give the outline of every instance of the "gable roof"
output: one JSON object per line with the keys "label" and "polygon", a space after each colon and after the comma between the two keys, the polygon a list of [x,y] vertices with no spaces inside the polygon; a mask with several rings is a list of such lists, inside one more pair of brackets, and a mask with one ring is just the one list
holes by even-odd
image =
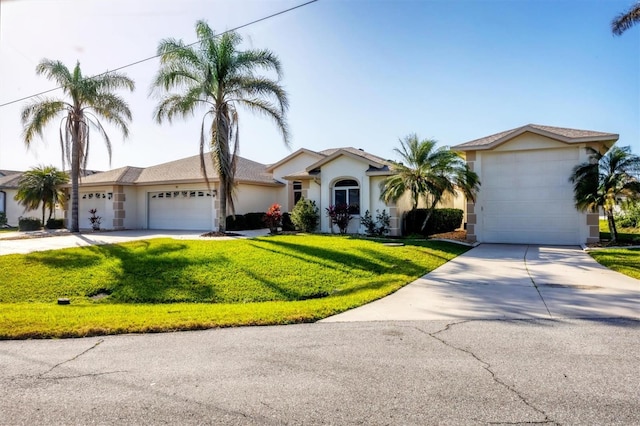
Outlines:
{"label": "gable roof", "polygon": [[0,177],[5,176],[22,173],[23,172],[17,171],[0,169]]}
{"label": "gable roof", "polygon": [[345,156],[359,160],[367,163],[376,170],[387,170],[392,164],[391,162],[382,158],[366,152],[364,150],[351,147],[345,147],[341,148],[336,148],[320,151],[320,154],[326,156],[313,164],[307,167],[305,171],[310,172],[315,169],[319,168],[323,165],[341,156]]}
{"label": "gable roof", "polygon": [[551,138],[568,144],[572,144],[588,142],[607,141],[615,142],[620,138],[618,134],[586,130],[575,129],[531,124],[498,133],[454,146],[450,149],[464,151],[485,150],[492,149],[526,132],[530,132]]}
{"label": "gable roof", "polygon": [[305,148],[301,148],[287,156],[281,160],[273,164],[269,165],[266,169],[266,171],[271,172],[276,168],[300,155],[304,153],[321,158],[325,155]]}

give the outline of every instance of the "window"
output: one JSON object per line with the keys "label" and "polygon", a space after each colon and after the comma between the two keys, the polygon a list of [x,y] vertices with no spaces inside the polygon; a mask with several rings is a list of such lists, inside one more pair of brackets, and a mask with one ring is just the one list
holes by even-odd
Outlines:
{"label": "window", "polygon": [[302,197],[302,182],[298,181],[294,181],[293,183],[293,187],[294,205],[295,206]]}
{"label": "window", "polygon": [[360,190],[357,181],[348,179],[338,181],[334,185],[334,205],[343,204],[347,204],[349,207],[349,212],[352,214],[360,215]]}

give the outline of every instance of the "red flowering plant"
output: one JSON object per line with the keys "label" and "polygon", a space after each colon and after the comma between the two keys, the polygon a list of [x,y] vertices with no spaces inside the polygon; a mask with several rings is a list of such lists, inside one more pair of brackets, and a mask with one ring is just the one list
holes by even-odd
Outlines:
{"label": "red flowering plant", "polygon": [[282,224],[282,217],[281,206],[275,202],[268,210],[265,214],[263,220],[266,225],[269,229],[271,234],[278,234],[278,229]]}
{"label": "red flowering plant", "polygon": [[[349,223],[352,218],[349,206],[343,203],[339,203],[341,204],[331,205],[326,209],[327,215],[330,219],[332,225],[337,225],[339,229],[341,234],[346,234]],[[331,229],[333,230],[333,226]]]}

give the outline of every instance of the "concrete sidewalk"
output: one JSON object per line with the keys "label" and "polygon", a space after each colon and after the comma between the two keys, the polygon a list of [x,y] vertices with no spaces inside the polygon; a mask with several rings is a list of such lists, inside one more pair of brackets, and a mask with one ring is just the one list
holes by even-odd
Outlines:
{"label": "concrete sidewalk", "polygon": [[54,236],[47,236],[22,239],[12,239],[26,233],[5,233],[0,238],[0,255],[13,254],[23,254],[33,252],[94,245],[115,244],[130,241],[157,238],[170,238],[182,240],[229,240],[241,238],[249,238],[261,236],[268,234],[268,228],[259,230],[243,231],[235,232],[241,235],[240,237],[231,236],[227,237],[202,237],[201,235],[209,231],[176,231],[154,230],[132,230],[104,232],[61,233]]}
{"label": "concrete sidewalk", "polygon": [[323,320],[325,322],[406,320],[522,319],[527,318],[570,318],[617,317],[640,318],[640,281],[610,270],[600,265],[579,247],[553,247],[521,245],[500,245],[482,244],[449,262],[391,295],[366,305]]}

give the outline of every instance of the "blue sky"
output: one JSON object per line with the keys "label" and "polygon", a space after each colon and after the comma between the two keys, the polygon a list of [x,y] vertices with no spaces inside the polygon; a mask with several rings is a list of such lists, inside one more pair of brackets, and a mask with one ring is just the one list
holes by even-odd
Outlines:
{"label": "blue sky", "polygon": [[[640,155],[640,25],[615,38],[608,27],[612,18],[630,6],[633,0],[562,1],[528,0],[496,1],[321,1],[241,30],[247,48],[269,48],[280,56],[286,74],[282,82],[290,94],[291,107],[288,115],[294,150],[303,147],[316,150],[351,145],[390,159],[399,139],[410,133],[439,140],[443,145],[453,145],[529,123],[620,133],[619,146],[629,145]],[[195,41],[193,27],[197,19],[205,18],[219,32],[301,3],[289,1],[128,0],[0,0],[0,104],[54,87],[49,81],[34,74],[35,66],[42,57],[61,60],[71,66],[79,59],[85,75],[102,72],[155,54],[158,41],[166,36]],[[127,165],[143,167],[197,154],[200,119],[159,126],[150,118],[156,101],[147,97],[150,82],[158,63],[154,60],[123,70],[138,83],[135,94],[123,94],[134,114],[130,137],[124,143],[114,128],[110,132],[113,142],[113,168]],[[56,122],[27,152],[21,138],[20,103],[0,108],[0,169],[25,169],[40,164],[61,165]],[[275,162],[288,154],[273,124],[245,112],[240,117],[241,156],[265,163]],[[100,138],[92,141],[89,168],[103,170],[111,168]]]}

